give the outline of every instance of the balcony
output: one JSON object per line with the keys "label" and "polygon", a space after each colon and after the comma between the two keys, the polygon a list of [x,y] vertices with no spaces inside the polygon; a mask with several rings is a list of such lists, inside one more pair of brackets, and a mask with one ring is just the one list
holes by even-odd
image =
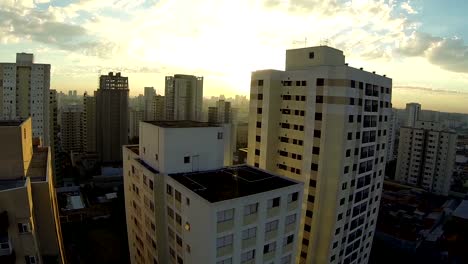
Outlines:
{"label": "balcony", "polygon": [[5,232],[0,234],[0,257],[5,256],[11,256],[13,252],[13,248],[12,247],[11,242],[8,236],[8,233]]}

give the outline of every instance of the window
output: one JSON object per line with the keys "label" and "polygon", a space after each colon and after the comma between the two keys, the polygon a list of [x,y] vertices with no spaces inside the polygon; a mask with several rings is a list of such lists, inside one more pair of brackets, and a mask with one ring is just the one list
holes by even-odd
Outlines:
{"label": "window", "polygon": [[280,197],[279,197],[272,199],[268,200],[268,209],[276,207],[279,207],[280,203]]}
{"label": "window", "polygon": [[347,150],[346,151],[346,157],[350,157],[351,153],[351,150],[349,149]]}
{"label": "window", "polygon": [[263,100],[263,94],[258,94],[257,99],[258,100]]}
{"label": "window", "polygon": [[294,202],[298,200],[298,192],[295,192],[288,195],[288,203]]}
{"label": "window", "polygon": [[323,96],[316,96],[316,103],[323,103]]}
{"label": "window", "polygon": [[312,153],[315,154],[317,154],[317,156],[320,152],[320,148],[318,147],[313,147]]}
{"label": "window", "polygon": [[231,235],[222,236],[224,237],[217,238],[217,242],[216,244],[218,249],[221,248],[232,245],[233,241],[233,234],[229,234]]}
{"label": "window", "polygon": [[263,86],[263,80],[258,80],[258,86]]}
{"label": "window", "polygon": [[314,137],[319,138],[321,138],[321,131],[319,130],[314,130]]}
{"label": "window", "polygon": [[19,234],[20,233],[26,233],[31,232],[30,224],[28,223],[18,223]]}
{"label": "window", "polygon": [[176,201],[181,202],[181,193],[179,191],[175,190],[175,197]]}
{"label": "window", "polygon": [[315,201],[315,197],[314,196],[309,194],[308,197],[308,201],[314,203]]}
{"label": "window", "polygon": [[190,199],[188,198],[186,198],[186,205],[189,206],[190,204]]}
{"label": "window", "polygon": [[314,59],[315,55],[314,52],[309,52],[309,59]]}
{"label": "window", "polygon": [[348,117],[348,121],[349,123],[353,123],[354,121],[354,116],[353,115],[349,115]]}
{"label": "window", "polygon": [[292,215],[287,216],[285,220],[285,225],[287,225],[294,224],[296,221],[296,214],[292,214]]}
{"label": "window", "polygon": [[316,185],[316,180],[312,179],[310,179],[309,184],[310,187],[314,187],[315,189]]}
{"label": "window", "polygon": [[232,258],[226,258],[228,259],[221,260],[216,262],[216,264],[232,264]]}
{"label": "window", "polygon": [[253,203],[255,204],[252,204],[244,206],[244,216],[250,215],[252,214],[256,214],[258,211],[258,203]]}
{"label": "window", "polygon": [[182,226],[182,220],[180,215],[176,213],[175,215],[176,217],[176,223],[180,226]]}
{"label": "window", "polygon": [[316,83],[317,86],[323,86],[324,84],[324,79],[322,78],[317,78]]}
{"label": "window", "polygon": [[316,112],[315,115],[315,120],[322,120],[322,113]]}
{"label": "window", "polygon": [[36,257],[34,256],[25,256],[25,262],[28,264],[36,264],[37,262]]}
{"label": "window", "polygon": [[262,108],[257,108],[257,114],[262,114]]}
{"label": "window", "polygon": [[217,222],[219,223],[228,221],[233,220],[234,214],[234,209],[228,209],[223,211],[217,212]]}
{"label": "window", "polygon": [[261,142],[261,136],[256,136],[256,142]]}
{"label": "window", "polygon": [[312,163],[311,166],[311,170],[314,171],[318,171],[318,164]]}
{"label": "window", "polygon": [[190,157],[189,156],[185,156],[184,158],[184,162],[185,164],[190,163]]}
{"label": "window", "polygon": [[283,246],[289,245],[289,244],[293,243],[294,237],[293,233],[292,235],[290,235],[284,238],[283,241]]}
{"label": "window", "polygon": [[279,221],[278,220],[274,220],[274,221],[269,222],[265,224],[265,233],[277,230],[278,229],[278,225]]}
{"label": "window", "polygon": [[254,259],[255,257],[255,249],[248,251],[241,254],[241,263],[244,263]]}
{"label": "window", "polygon": [[276,250],[276,242],[271,242],[273,243],[270,243],[266,245],[264,245],[264,248],[263,253],[266,254],[272,252]]}
{"label": "window", "polygon": [[167,194],[168,194],[172,196],[172,188],[169,184],[168,186],[167,184],[166,189]]}
{"label": "window", "polygon": [[218,132],[217,135],[217,139],[223,139],[223,133],[222,132]]}
{"label": "window", "polygon": [[256,122],[256,126],[257,128],[261,128],[262,126],[261,127],[261,122]]}
{"label": "window", "polygon": [[287,255],[287,256],[282,257],[280,261],[280,264],[291,264],[291,255]]}
{"label": "window", "polygon": [[167,213],[169,217],[173,219],[174,217],[174,212],[172,208],[168,207],[167,208]]}
{"label": "window", "polygon": [[152,191],[154,188],[154,184],[152,180],[150,178],[149,181],[149,187]]}
{"label": "window", "polygon": [[176,242],[181,248],[182,246],[182,240],[177,234],[176,236]]}
{"label": "window", "polygon": [[260,154],[260,150],[259,149],[255,149],[255,155],[259,156]]}
{"label": "window", "polygon": [[257,228],[255,227],[253,227],[242,231],[242,239],[245,240],[250,239],[256,237],[256,230]]}

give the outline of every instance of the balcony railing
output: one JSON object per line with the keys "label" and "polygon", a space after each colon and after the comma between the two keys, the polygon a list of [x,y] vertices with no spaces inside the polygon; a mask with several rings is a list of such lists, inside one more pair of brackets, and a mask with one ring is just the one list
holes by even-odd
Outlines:
{"label": "balcony railing", "polygon": [[0,256],[7,256],[11,255],[13,251],[11,243],[7,233],[4,233],[0,234]]}

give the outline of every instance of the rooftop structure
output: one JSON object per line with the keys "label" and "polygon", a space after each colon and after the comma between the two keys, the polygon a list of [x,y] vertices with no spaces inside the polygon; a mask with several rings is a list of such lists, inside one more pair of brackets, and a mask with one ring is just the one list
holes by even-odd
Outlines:
{"label": "rooftop structure", "polygon": [[159,127],[168,128],[185,128],[204,127],[220,127],[220,125],[215,124],[207,122],[194,121],[190,120],[182,120],[178,121],[145,121],[143,122],[148,123]]}
{"label": "rooftop structure", "polygon": [[273,190],[297,184],[297,182],[284,178],[250,166],[239,166],[229,167],[217,170],[210,171],[170,174],[169,176],[206,200],[212,203],[242,197]]}

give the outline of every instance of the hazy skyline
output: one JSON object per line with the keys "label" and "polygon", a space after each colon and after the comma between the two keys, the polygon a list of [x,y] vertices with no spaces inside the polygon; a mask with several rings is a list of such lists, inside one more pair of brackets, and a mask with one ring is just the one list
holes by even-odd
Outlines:
{"label": "hazy skyline", "polygon": [[205,96],[248,94],[250,89],[250,73],[255,70],[268,69],[284,69],[285,49],[319,45],[327,39],[330,46],[343,50],[350,66],[387,75],[393,79],[393,105],[401,109],[405,103],[413,101],[421,103],[424,109],[468,113],[468,33],[464,13],[468,8],[468,3],[462,0],[440,1],[435,0],[395,1],[332,1],[296,0],[232,1],[210,0],[185,1],[177,0],[146,1],[136,0],[98,1],[46,0],[0,0],[0,62],[14,62],[16,52],[34,52],[36,62],[52,64],[51,89],[67,91],[76,89],[80,94],[97,90],[98,76],[112,70],[129,77],[131,96],[143,93],[143,86],[154,86],[159,93],[164,92],[164,76],[180,73],[204,76]]}

